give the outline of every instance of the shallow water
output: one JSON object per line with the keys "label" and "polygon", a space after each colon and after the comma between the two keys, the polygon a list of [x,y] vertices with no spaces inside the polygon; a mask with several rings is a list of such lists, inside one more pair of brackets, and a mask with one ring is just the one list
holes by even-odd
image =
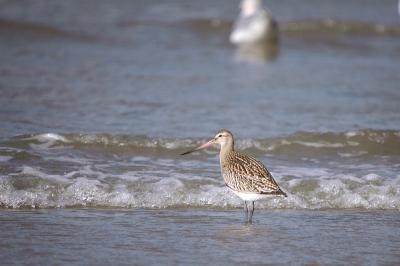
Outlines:
{"label": "shallow water", "polygon": [[[229,0],[209,2],[163,1],[122,1],[0,1],[0,177],[1,261],[8,264],[186,264],[193,262],[223,264],[395,264],[399,262],[398,241],[400,198],[400,74],[400,18],[396,1],[264,1],[279,22],[280,44],[264,54],[257,49],[241,50],[228,43],[228,37],[232,23],[238,13],[237,4]],[[178,155],[210,139],[220,129],[228,129],[234,134],[236,150],[255,157],[264,163],[289,198],[257,202],[254,225],[243,225],[242,201],[227,190],[219,173],[218,146],[185,156]]]}
{"label": "shallow water", "polygon": [[289,265],[308,264],[339,265],[394,265],[400,260],[399,243],[399,212],[365,211],[258,211],[254,225],[243,225],[242,212],[236,211],[185,209],[169,210],[66,209],[62,210],[3,211],[1,215],[2,229],[0,233],[2,241],[1,252],[2,263],[11,264],[58,264],[62,265],[105,264],[153,265],[158,264],[208,264]]}

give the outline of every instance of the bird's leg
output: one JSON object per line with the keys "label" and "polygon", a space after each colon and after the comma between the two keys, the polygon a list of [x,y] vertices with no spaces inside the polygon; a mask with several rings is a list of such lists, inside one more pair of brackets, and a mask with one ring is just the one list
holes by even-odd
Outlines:
{"label": "bird's leg", "polygon": [[247,210],[250,211],[249,223],[252,223],[252,218],[254,211],[254,201],[251,201],[250,208]]}
{"label": "bird's leg", "polygon": [[244,205],[245,219],[246,224],[248,221],[248,212],[247,201],[244,201]]}

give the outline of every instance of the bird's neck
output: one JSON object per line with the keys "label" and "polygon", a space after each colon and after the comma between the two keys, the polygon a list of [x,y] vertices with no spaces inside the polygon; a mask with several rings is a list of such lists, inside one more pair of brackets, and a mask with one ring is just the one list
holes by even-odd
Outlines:
{"label": "bird's neck", "polygon": [[262,6],[262,2],[259,0],[248,0],[250,1],[245,1],[242,7],[241,15],[246,16],[251,16],[255,14],[260,10],[261,10]]}
{"label": "bird's neck", "polygon": [[230,153],[234,151],[234,147],[233,142],[231,143],[226,143],[223,145],[221,145],[220,156],[220,161],[221,165],[224,165],[226,162],[227,158],[228,158]]}

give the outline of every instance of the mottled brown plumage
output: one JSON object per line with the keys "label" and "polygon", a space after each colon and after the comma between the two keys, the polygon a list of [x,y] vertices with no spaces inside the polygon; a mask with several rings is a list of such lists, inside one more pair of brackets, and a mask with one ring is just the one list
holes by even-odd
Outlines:
{"label": "mottled brown plumage", "polygon": [[254,158],[232,151],[231,150],[225,159],[223,165],[221,162],[221,173],[228,187],[233,190],[250,193],[268,194],[269,193],[274,194],[281,191],[272,176],[268,171],[263,164]]}
{"label": "mottled brown plumage", "polygon": [[[184,155],[197,150],[205,148],[216,143],[221,144],[220,156],[221,172],[224,180],[229,189],[245,201],[245,218],[251,223],[254,210],[254,201],[257,200],[273,196],[287,197],[287,196],[280,188],[264,165],[256,159],[234,151],[234,143],[233,136],[229,130],[219,130],[212,140],[194,149],[180,155]],[[247,202],[251,202],[250,206],[247,205]],[[248,220],[248,214],[250,211],[250,215]]]}

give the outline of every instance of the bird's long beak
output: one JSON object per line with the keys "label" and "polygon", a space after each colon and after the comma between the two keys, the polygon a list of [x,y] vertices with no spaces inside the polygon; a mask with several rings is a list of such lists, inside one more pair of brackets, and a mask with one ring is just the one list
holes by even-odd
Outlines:
{"label": "bird's long beak", "polygon": [[214,144],[214,139],[211,139],[211,140],[207,142],[196,148],[181,154],[181,155],[185,155],[195,151],[198,150],[205,148]]}

